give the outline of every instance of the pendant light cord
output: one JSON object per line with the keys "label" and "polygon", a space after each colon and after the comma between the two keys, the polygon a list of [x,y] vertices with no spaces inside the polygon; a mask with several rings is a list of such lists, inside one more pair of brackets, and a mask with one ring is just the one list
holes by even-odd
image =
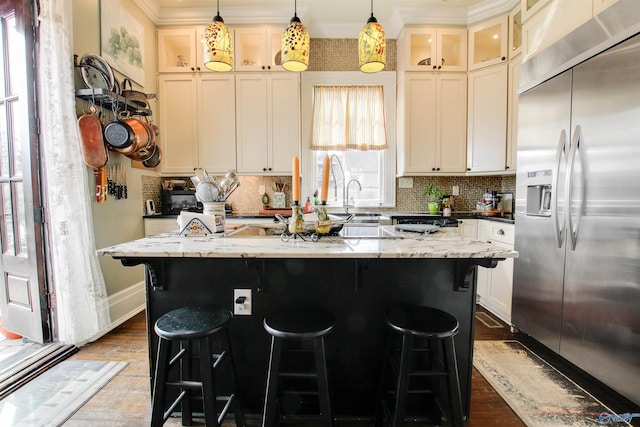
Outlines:
{"label": "pendant light cord", "polygon": [[374,17],[373,6],[373,0],[371,0],[371,15],[372,19]]}
{"label": "pendant light cord", "polygon": [[297,17],[297,0],[294,0],[294,17]]}

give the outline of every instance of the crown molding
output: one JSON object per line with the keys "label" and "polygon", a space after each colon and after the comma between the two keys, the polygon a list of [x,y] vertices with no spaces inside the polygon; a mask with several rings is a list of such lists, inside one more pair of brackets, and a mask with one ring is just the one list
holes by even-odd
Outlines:
{"label": "crown molding", "polygon": [[[521,0],[487,0],[471,7],[447,7],[443,6],[423,7],[399,7],[394,10],[389,22],[379,22],[385,30],[387,38],[395,39],[405,25],[446,25],[467,26],[511,11],[519,4]],[[183,25],[204,25],[210,22],[216,13],[216,7],[180,8],[160,8],[154,0],[132,0],[145,13],[156,26]],[[221,14],[228,25],[287,25],[292,15],[290,7],[225,7]],[[363,16],[361,22],[314,22],[307,8],[298,8],[297,15],[306,26],[312,38],[357,38],[361,28],[365,25],[367,16]]]}

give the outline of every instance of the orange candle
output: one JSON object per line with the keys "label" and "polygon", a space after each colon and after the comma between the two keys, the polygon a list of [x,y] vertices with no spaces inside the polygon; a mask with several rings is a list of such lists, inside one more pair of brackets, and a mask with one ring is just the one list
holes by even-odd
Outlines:
{"label": "orange candle", "polygon": [[292,190],[293,194],[292,197],[292,201],[297,205],[300,200],[300,162],[298,156],[293,157],[292,172],[293,170],[292,179]]}
{"label": "orange candle", "polygon": [[323,173],[322,181],[321,196],[321,202],[326,203],[328,196],[329,175],[330,171],[330,159],[328,155],[326,155],[324,160]]}

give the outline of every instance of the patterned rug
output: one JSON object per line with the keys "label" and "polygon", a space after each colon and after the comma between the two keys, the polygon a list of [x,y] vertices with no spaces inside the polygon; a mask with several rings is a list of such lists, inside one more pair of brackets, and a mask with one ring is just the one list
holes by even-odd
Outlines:
{"label": "patterned rug", "polygon": [[528,427],[545,427],[568,426],[577,427],[602,426],[601,414],[615,415],[612,411],[583,389],[562,374],[518,341],[490,341],[476,340],[474,346],[474,366],[502,397]]}
{"label": "patterned rug", "polygon": [[58,426],[62,424],[128,364],[124,362],[92,361],[76,360],[66,360],[49,369],[0,401],[0,426]]}

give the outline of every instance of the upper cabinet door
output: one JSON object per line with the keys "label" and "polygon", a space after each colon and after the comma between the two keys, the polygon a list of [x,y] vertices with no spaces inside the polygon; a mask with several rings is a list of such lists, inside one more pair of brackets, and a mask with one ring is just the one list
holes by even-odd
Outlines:
{"label": "upper cabinet door", "polygon": [[508,15],[504,15],[481,23],[469,29],[469,70],[477,69],[497,64],[507,60],[508,32]]}
{"label": "upper cabinet door", "polygon": [[158,37],[158,71],[162,73],[167,72],[195,72],[200,71],[204,68],[199,59],[201,55],[197,48],[202,45],[196,39],[196,30],[192,28],[184,29],[159,29],[157,33]]}
{"label": "upper cabinet door", "polygon": [[522,49],[522,14],[520,8],[517,8],[509,14],[509,59],[513,58],[520,54]]}
{"label": "upper cabinet door", "polygon": [[398,67],[400,71],[467,71],[467,30],[463,28],[443,28],[411,27],[405,29],[399,41],[401,51]]}
{"label": "upper cabinet door", "polygon": [[284,71],[280,64],[281,38],[286,27],[236,27],[234,31],[235,35],[234,43],[235,53],[235,71]]}

